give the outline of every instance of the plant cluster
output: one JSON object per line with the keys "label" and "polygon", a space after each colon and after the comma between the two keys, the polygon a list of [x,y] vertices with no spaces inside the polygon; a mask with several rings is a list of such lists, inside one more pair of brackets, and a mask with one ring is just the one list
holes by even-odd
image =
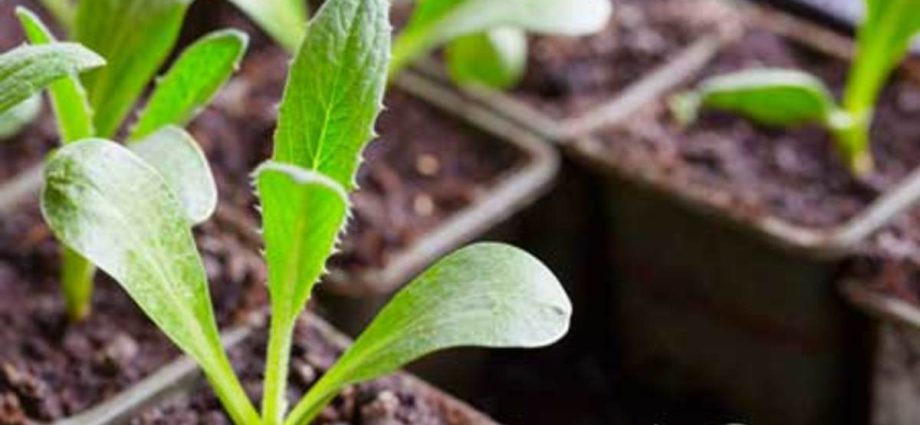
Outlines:
{"label": "plant cluster", "polygon": [[920,32],[920,0],[866,0],[866,16],[858,30],[855,59],[852,63],[842,105],[838,105],[831,92],[820,79],[802,71],[786,69],[755,69],[714,77],[704,81],[696,91],[678,96],[672,106],[679,120],[685,123],[693,122],[702,107],[737,112],[760,124],[785,127],[808,123],[822,125],[833,134],[837,149],[853,173],[860,177],[869,173],[874,169],[870,148],[870,128],[873,120],[874,108],[885,82],[907,53],[912,39]]}
{"label": "plant cluster", "polygon": [[[83,58],[82,68],[53,68],[54,64],[80,52],[73,43],[60,43],[35,14],[24,8],[17,8],[16,12],[30,45],[22,48],[28,51],[45,50],[52,58],[34,58],[34,66],[59,69],[58,78],[46,86],[57,122],[60,141],[64,145],[90,137],[114,138],[125,125],[127,117],[174,47],[190,0],[135,0],[129,1],[81,0],[73,11],[72,36],[79,43],[105,59],[104,68],[97,56]],[[227,29],[207,34],[186,48],[161,77],[124,138],[128,147],[161,173],[176,191],[185,206],[189,226],[205,221],[214,211],[217,201],[216,189],[206,159],[194,139],[181,128],[209,101],[237,67],[246,48],[248,37],[242,32]],[[65,248],[62,254],[61,283],[69,316],[77,321],[89,313],[93,282],[94,269],[90,263],[72,250]],[[14,84],[36,88],[27,70],[6,75]],[[85,68],[90,63],[95,69],[78,77],[75,71]],[[60,54],[62,46],[71,49]],[[61,2],[62,7],[71,6],[66,2]]]}
{"label": "plant cluster", "polygon": [[567,332],[572,306],[558,281],[542,263],[516,248],[498,244],[480,244],[464,248],[437,263],[397,294],[334,366],[289,411],[286,386],[294,325],[322,274],[349,215],[349,192],[355,188],[355,176],[364,147],[373,137],[373,125],[381,109],[390,61],[389,0],[327,0],[311,21],[296,50],[283,95],[271,159],[256,169],[253,176],[261,206],[271,314],[261,413],[256,410],[232,368],[220,340],[202,262],[191,232],[190,200],[211,197],[203,186],[180,186],[143,151],[100,138],[83,138],[61,148],[47,162],[42,199],[42,214],[60,240],[114,278],[168,337],[199,364],[234,423],[245,425],[307,424],[347,385],[381,376],[432,351],[459,346],[534,347],[552,343]]}

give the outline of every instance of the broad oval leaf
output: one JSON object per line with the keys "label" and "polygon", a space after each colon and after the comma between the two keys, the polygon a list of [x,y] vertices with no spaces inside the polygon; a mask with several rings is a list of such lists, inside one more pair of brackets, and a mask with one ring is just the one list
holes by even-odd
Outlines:
{"label": "broad oval leaf", "polygon": [[84,75],[83,82],[89,94],[90,104],[95,112],[94,121],[99,136],[113,137],[145,87],[149,83],[172,49],[178,37],[186,11],[192,0],[79,0],[77,8],[74,32],[75,39],[106,58],[109,66]]}
{"label": "broad oval leaf", "polygon": [[446,59],[451,78],[459,85],[480,85],[497,89],[504,89],[513,86],[519,82],[525,72],[527,61],[528,47],[526,33],[520,29],[510,28],[500,28],[491,31],[460,37],[449,44],[446,50]]}
{"label": "broad oval leaf", "polygon": [[294,52],[303,36],[307,22],[307,14],[306,1],[302,0],[228,0],[245,13],[282,46],[290,52]]}
{"label": "broad oval leaf", "polygon": [[[93,136],[95,131],[92,119],[92,113],[86,93],[77,75],[71,74],[50,84],[48,88],[52,107],[55,114],[61,139],[65,143]],[[56,41],[52,33],[36,14],[23,7],[17,7],[16,14],[30,43],[38,45],[52,43]]]}
{"label": "broad oval leaf", "polygon": [[312,21],[293,61],[281,103],[273,157],[274,161],[292,164],[327,175],[349,190],[355,187],[354,176],[359,165],[361,152],[373,135],[373,125],[382,106],[390,44],[389,0],[328,0],[320,9]]}
{"label": "broad oval leaf", "polygon": [[41,111],[41,97],[37,95],[28,99],[0,114],[0,141],[4,141],[17,134],[36,119],[39,115]]}
{"label": "broad oval leaf", "polygon": [[109,274],[172,341],[203,368],[219,397],[236,423],[259,423],[258,415],[236,378],[221,344],[211,304],[205,271],[181,203],[159,172],[125,147],[113,142],[99,139],[85,139],[63,147],[52,155],[46,163],[41,207],[44,218],[59,240]]}
{"label": "broad oval leaf", "polygon": [[714,77],[703,82],[697,92],[691,94],[693,101],[681,103],[679,116],[694,118],[698,107],[737,112],[760,124],[772,126],[788,126],[806,123],[814,123],[830,125],[837,110],[833,97],[822,82],[809,74],[793,70],[771,69],[757,69]]}
{"label": "broad oval leaf", "polygon": [[555,276],[539,260],[516,248],[501,244],[481,243],[464,248],[438,262],[396,295],[348,350],[296,407],[287,424],[308,423],[330,398],[348,384],[371,379],[392,372],[408,363],[434,351],[455,347],[471,346],[500,348],[505,347],[533,348],[548,345],[560,339],[568,330],[572,309],[569,299]]}
{"label": "broad oval leaf", "polygon": [[0,55],[0,113],[5,111],[17,105],[36,94],[53,82],[70,75],[105,65],[105,61],[98,55],[92,51],[76,43],[54,43],[45,45],[24,45],[11,50]]}
{"label": "broad oval leaf", "polygon": [[221,347],[211,307],[205,272],[181,204],[171,188],[157,171],[138,156],[116,143],[99,139],[84,139],[61,148],[46,162],[45,181],[42,196],[42,213],[58,239],[91,261],[115,279],[150,317],[177,345],[201,362],[208,363]]}
{"label": "broad oval leaf", "polygon": [[390,74],[395,74],[407,64],[430,50],[446,43],[457,37],[504,27],[516,28],[531,32],[565,35],[583,35],[598,31],[606,25],[613,13],[613,3],[609,0],[453,0],[419,0],[409,23],[394,44],[394,56]]}
{"label": "broad oval leaf", "polygon": [[209,102],[238,66],[248,43],[248,35],[238,30],[227,29],[213,32],[203,37],[184,50],[170,69],[159,81],[131,134],[131,139],[136,140],[147,136],[164,126],[173,124],[183,126]]}
{"label": "broad oval leaf", "polygon": [[207,158],[193,137],[184,130],[175,126],[167,126],[139,141],[129,145],[129,149],[158,171],[183,205],[186,216],[190,223],[197,224],[207,221],[216,209],[218,201],[217,188]]}

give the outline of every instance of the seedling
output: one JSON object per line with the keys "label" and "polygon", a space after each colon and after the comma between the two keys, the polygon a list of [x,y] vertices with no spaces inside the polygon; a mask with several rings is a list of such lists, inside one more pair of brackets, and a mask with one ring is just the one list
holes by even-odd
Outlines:
{"label": "seedling", "polygon": [[[408,65],[439,47],[447,45],[446,60],[452,77],[458,84],[480,84],[498,88],[507,88],[517,83],[523,74],[527,56],[527,33],[550,34],[577,36],[599,31],[609,21],[613,8],[610,0],[418,0],[409,22],[394,43],[390,72],[391,77],[396,75]],[[246,13],[281,45],[291,51],[302,36],[306,17],[303,0],[276,0],[259,2],[252,0],[230,0]],[[286,19],[275,19],[282,16]]]}
{"label": "seedling", "polygon": [[349,212],[348,192],[354,189],[361,152],[373,135],[372,126],[379,113],[386,84],[390,47],[389,0],[328,0],[313,19],[295,55],[282,99],[272,158],[253,173],[261,204],[271,304],[271,315],[261,416],[244,392],[220,342],[202,260],[197,254],[182,203],[164,176],[133,151],[103,139],[88,139],[61,148],[48,163],[41,210],[53,231],[65,243],[110,274],[173,341],[200,365],[227,412],[236,425],[307,424],[347,385],[379,377],[433,351],[460,346],[509,347],[536,347],[554,342],[567,332],[572,304],[551,272],[534,258],[516,248],[492,243],[467,247],[442,260],[399,292],[341,358],[288,413],[286,391],[294,321],[304,308],[334,249]]}
{"label": "seedling", "polygon": [[41,46],[21,46],[0,55],[0,140],[17,133],[22,127],[33,120],[40,112],[40,102],[39,93],[43,88],[71,75],[104,65],[105,61],[99,55],[76,43],[53,43]]}
{"label": "seedling", "polygon": [[[82,79],[72,74],[51,84],[49,93],[63,144],[90,137],[113,138],[125,124],[126,118],[174,46],[187,8],[192,0],[81,0],[76,7],[73,31],[75,39],[106,58],[107,66],[85,74]],[[216,188],[205,157],[191,136],[181,129],[209,101],[238,65],[247,44],[247,35],[235,30],[221,30],[204,36],[185,50],[160,79],[125,140],[129,147],[155,167],[170,184],[185,206],[189,225],[200,223],[213,213],[217,201]],[[61,283],[69,316],[76,321],[89,313],[94,271],[89,262],[71,250],[64,248],[62,255]],[[17,8],[17,15],[34,49],[55,41],[54,36],[35,14],[23,8]]]}
{"label": "seedling", "polygon": [[874,169],[870,148],[870,131],[876,102],[887,79],[908,51],[912,38],[920,32],[920,0],[866,0],[867,15],[858,30],[856,58],[852,63],[842,105],[838,105],[828,89],[818,78],[798,70],[772,69],[751,70],[715,77],[703,82],[697,91],[677,97],[672,106],[679,120],[688,123],[694,121],[701,108],[718,109],[737,112],[762,125],[786,127],[809,123],[822,125],[833,134],[839,153],[856,176],[864,176]]}

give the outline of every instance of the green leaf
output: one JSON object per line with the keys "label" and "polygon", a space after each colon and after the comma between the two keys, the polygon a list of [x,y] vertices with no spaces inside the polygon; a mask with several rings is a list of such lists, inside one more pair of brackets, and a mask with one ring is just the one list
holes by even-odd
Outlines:
{"label": "green leaf", "polygon": [[[49,93],[53,110],[57,119],[57,124],[62,141],[66,143],[92,136],[95,132],[92,119],[92,111],[89,105],[86,93],[77,75],[71,74],[52,83],[49,87]],[[27,38],[33,44],[39,45],[52,43],[56,41],[52,33],[42,22],[39,17],[24,7],[17,7],[16,12]]]}
{"label": "green leaf", "polygon": [[821,81],[810,75],[799,71],[775,69],[757,69],[714,77],[703,82],[697,92],[679,103],[681,111],[677,115],[693,121],[698,107],[737,112],[762,125],[783,127],[806,123],[832,124],[837,110],[833,97]]}
{"label": "green leaf", "polygon": [[37,95],[28,99],[0,114],[0,141],[6,140],[14,136],[31,123],[38,117],[41,111],[41,97]]}
{"label": "green leaf", "polygon": [[315,284],[325,270],[326,260],[332,253],[339,234],[345,225],[348,208],[347,194],[339,183],[321,174],[292,165],[270,162],[260,167],[256,173],[258,190],[262,208],[266,258],[269,272],[269,287],[271,298],[272,323],[263,402],[263,415],[268,423],[279,423],[284,413],[290,341],[296,319],[305,306]]}
{"label": "green leaf", "polygon": [[395,43],[390,72],[394,76],[406,65],[429,51],[458,37],[504,27],[516,28],[530,32],[576,36],[596,32],[603,28],[609,21],[613,8],[610,0],[465,0],[420,0],[408,24]]}
{"label": "green leaf", "polygon": [[218,200],[217,188],[206,157],[192,136],[180,127],[168,126],[155,133],[135,143],[129,144],[129,149],[158,171],[182,203],[187,218],[193,225],[207,221],[216,209]]}
{"label": "green leaf", "polygon": [[136,140],[147,136],[165,125],[173,124],[183,126],[209,102],[238,66],[248,44],[248,35],[237,30],[228,29],[212,32],[185,49],[171,68],[159,81],[156,87],[132,132],[131,139]]}
{"label": "green leaf", "polygon": [[0,55],[0,114],[26,100],[39,92],[51,83],[72,74],[105,65],[105,61],[98,55],[77,43],[53,43],[53,44],[33,46],[28,45],[15,48]]}
{"label": "green leaf", "polygon": [[572,305],[557,279],[539,260],[516,248],[500,244],[484,243],[462,249],[440,261],[395,296],[357,340],[299,403],[286,423],[290,425],[307,423],[346,385],[375,378],[392,372],[406,364],[434,351],[455,347],[538,347],[550,344],[561,338],[568,330]]}
{"label": "green leaf", "polygon": [[327,175],[349,190],[355,187],[354,176],[360,162],[360,153],[373,135],[373,124],[381,108],[390,46],[389,2],[385,0],[330,0],[323,5],[312,21],[292,64],[280,109],[273,159],[278,162],[289,163]]}
{"label": "green leaf", "polygon": [[200,364],[237,423],[258,423],[258,417],[235,377],[222,347],[213,313],[204,269],[182,206],[172,189],[156,170],[126,148],[115,143],[99,139],[85,139],[61,148],[47,160],[42,198],[42,213],[58,239],[94,263],[119,283],[158,327],[177,345]]}
{"label": "green leaf", "polygon": [[518,83],[526,70],[528,49],[526,34],[521,30],[513,28],[500,28],[491,31],[460,37],[449,44],[446,50],[446,57],[448,69],[453,80],[460,85],[481,85],[497,89],[506,89]]}
{"label": "green leaf", "polygon": [[178,37],[185,13],[192,0],[79,0],[77,10],[74,38],[105,57],[108,62],[108,66],[85,75],[83,81],[89,94],[90,103],[95,113],[94,120],[98,134],[104,137],[110,137],[114,135],[144,89],[151,80],[172,49]]}
{"label": "green leaf", "polygon": [[297,48],[304,33],[307,23],[306,0],[229,0],[246,14],[283,47],[290,52],[294,52]]}
{"label": "green leaf", "polygon": [[71,0],[40,0],[41,5],[47,10],[48,10],[60,26],[68,30],[72,28],[76,10],[76,7]]}

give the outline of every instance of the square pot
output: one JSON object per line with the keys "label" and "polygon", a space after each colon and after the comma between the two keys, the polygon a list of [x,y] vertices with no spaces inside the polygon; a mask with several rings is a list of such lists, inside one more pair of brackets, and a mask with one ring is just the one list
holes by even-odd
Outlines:
{"label": "square pot", "polygon": [[[867,342],[872,337],[867,321],[846,306],[832,284],[846,253],[920,198],[920,171],[916,169],[841,223],[827,226],[799,224],[739,201],[725,189],[713,189],[699,182],[675,187],[676,166],[640,167],[622,159],[631,154],[629,143],[613,154],[598,137],[583,137],[571,146],[571,152],[606,176],[613,277],[616,281],[611,322],[620,347],[617,358],[625,373],[634,380],[665,391],[717,401],[736,412],[740,421],[762,424],[864,423],[868,410]],[[817,55],[845,58],[852,45],[837,35],[784,15],[749,7],[745,18],[751,31],[763,31],[808,47]],[[614,123],[616,133],[628,137],[669,137],[656,133],[638,135],[631,127],[636,113]],[[741,140],[727,140],[725,145],[733,146]],[[614,131],[603,135],[610,140]]]}

